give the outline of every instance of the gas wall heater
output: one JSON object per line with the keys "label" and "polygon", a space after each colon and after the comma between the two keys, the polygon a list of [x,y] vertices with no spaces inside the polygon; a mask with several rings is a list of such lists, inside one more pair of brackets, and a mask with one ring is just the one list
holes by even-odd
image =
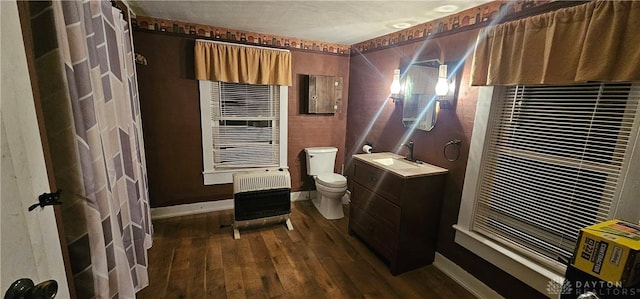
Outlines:
{"label": "gas wall heater", "polygon": [[289,231],[293,229],[290,219],[291,209],[290,199],[291,181],[289,171],[282,169],[268,169],[270,170],[250,171],[246,171],[234,173],[233,177],[234,197],[234,220],[233,227],[235,240],[240,238],[239,228],[243,228],[255,225],[262,224],[284,222]]}

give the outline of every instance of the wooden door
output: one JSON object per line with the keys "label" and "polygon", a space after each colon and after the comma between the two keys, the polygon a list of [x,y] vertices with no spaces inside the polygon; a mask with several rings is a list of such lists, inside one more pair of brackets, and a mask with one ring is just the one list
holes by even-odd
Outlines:
{"label": "wooden door", "polygon": [[52,207],[37,208],[29,213],[28,207],[37,202],[38,195],[51,191],[45,161],[45,157],[36,112],[18,11],[18,7],[15,1],[0,1],[0,9],[2,22],[1,31],[1,65],[2,71],[1,88],[1,157],[2,173],[0,205],[1,221],[0,241],[1,251],[1,289],[3,297],[7,289],[17,278],[30,278],[36,283],[51,279],[56,280],[59,286],[57,298],[70,298],[62,252],[55,216]]}

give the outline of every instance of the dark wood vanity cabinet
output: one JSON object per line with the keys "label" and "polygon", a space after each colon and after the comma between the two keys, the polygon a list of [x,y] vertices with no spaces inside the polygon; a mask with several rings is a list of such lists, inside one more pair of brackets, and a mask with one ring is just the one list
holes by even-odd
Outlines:
{"label": "dark wood vanity cabinet", "polygon": [[407,178],[354,159],[354,174],[351,186],[351,198],[349,228],[349,233],[358,237],[387,262],[393,275],[397,275],[432,263],[435,255],[435,249],[440,218],[445,174],[439,174]]}

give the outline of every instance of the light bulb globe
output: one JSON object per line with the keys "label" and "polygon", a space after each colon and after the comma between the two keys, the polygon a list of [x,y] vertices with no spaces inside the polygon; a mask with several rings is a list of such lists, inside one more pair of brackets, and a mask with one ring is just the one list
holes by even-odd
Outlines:
{"label": "light bulb globe", "polygon": [[444,96],[448,94],[449,88],[447,80],[444,78],[439,78],[437,82],[435,87],[435,91],[436,95],[440,96]]}

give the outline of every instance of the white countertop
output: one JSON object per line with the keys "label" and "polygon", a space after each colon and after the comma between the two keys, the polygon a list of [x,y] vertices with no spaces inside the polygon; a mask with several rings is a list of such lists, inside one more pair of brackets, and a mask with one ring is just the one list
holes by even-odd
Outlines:
{"label": "white countertop", "polygon": [[388,171],[404,178],[427,176],[443,174],[448,173],[447,169],[426,163],[418,163],[405,160],[403,156],[388,152],[380,152],[382,153],[362,154],[357,154],[352,156],[353,158],[373,166],[380,169]]}

